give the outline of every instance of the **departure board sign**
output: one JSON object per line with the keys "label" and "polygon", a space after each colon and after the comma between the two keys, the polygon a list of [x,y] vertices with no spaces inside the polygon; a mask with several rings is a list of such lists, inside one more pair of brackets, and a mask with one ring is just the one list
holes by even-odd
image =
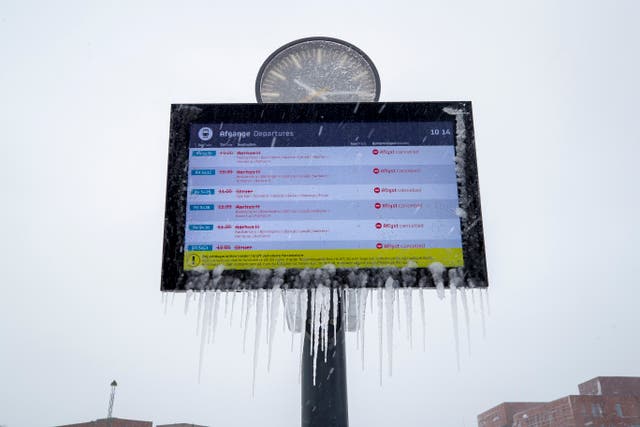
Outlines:
{"label": "departure board sign", "polygon": [[362,104],[173,105],[163,271],[163,290],[182,289],[191,276],[219,268],[232,275],[256,269],[293,269],[318,268],[330,264],[339,269],[427,268],[435,263],[446,268],[459,268],[472,273],[479,285],[486,282],[486,276],[470,103],[366,103]]}

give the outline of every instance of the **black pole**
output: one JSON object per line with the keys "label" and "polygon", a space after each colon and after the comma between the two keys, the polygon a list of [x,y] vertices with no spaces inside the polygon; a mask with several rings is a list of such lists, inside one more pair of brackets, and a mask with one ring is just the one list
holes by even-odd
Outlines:
{"label": "black pole", "polygon": [[[312,336],[311,300],[309,296],[303,353],[301,388],[302,408],[302,427],[348,427],[348,414],[345,347],[345,334],[342,321],[343,313],[342,298],[338,297],[338,308],[336,340],[334,340],[333,315],[333,302],[331,306],[331,310],[328,334],[327,361],[324,360],[324,352],[319,349],[316,362],[316,380],[314,386],[313,379],[313,370],[314,358],[311,354]],[[343,292],[338,292],[339,296]]]}

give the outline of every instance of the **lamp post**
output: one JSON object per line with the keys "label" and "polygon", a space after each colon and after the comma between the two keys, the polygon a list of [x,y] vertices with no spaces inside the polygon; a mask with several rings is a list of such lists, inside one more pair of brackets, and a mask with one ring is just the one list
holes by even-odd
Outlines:
{"label": "lamp post", "polygon": [[112,415],[116,388],[118,384],[114,379],[110,384],[111,388],[110,397],[109,401],[107,418],[108,420],[108,426],[111,427],[111,425]]}

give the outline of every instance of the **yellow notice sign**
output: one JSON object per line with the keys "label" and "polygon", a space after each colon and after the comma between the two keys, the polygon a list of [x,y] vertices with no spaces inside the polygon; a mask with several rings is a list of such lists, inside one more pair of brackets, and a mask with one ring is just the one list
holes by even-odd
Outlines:
{"label": "yellow notice sign", "polygon": [[418,249],[337,249],[315,250],[259,250],[242,252],[238,251],[185,251],[184,270],[193,270],[197,268],[213,269],[220,265],[232,270],[290,268],[318,268],[331,263],[337,268],[361,268],[404,267],[410,262],[415,263],[419,267],[426,267],[435,262],[439,262],[448,267],[460,267],[464,265],[462,248],[420,248]]}

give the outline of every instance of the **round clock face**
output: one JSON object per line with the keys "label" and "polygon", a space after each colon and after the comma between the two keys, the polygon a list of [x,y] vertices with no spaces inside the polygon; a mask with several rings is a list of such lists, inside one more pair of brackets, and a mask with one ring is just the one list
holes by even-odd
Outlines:
{"label": "round clock face", "polygon": [[264,63],[258,75],[256,83],[256,95],[258,102],[270,103],[341,102],[365,102],[378,100],[380,91],[379,77],[376,68],[366,54],[351,44],[339,40],[326,38],[310,38],[296,41],[286,45],[274,52]]}

